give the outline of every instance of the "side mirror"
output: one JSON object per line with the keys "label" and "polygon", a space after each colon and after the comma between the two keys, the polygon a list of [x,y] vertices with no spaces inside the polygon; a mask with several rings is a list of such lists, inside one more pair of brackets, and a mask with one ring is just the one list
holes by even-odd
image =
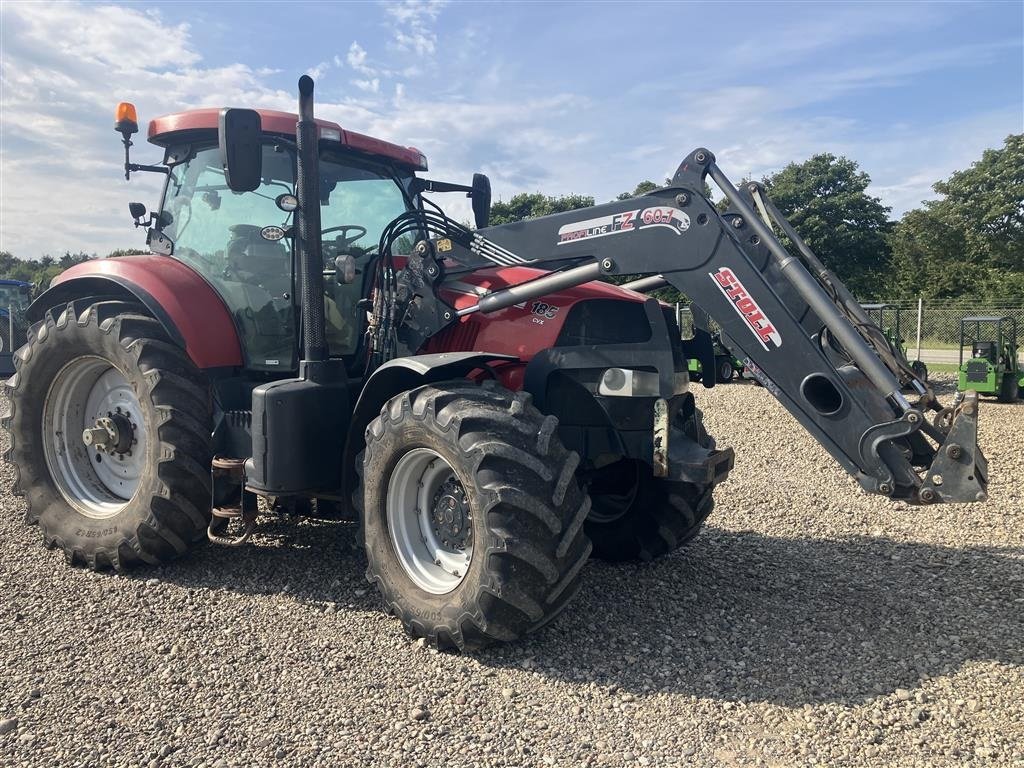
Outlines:
{"label": "side mirror", "polygon": [[146,216],[147,210],[145,205],[139,202],[129,202],[129,208],[130,214],[135,221],[138,226],[142,218]]}
{"label": "side mirror", "polygon": [[338,284],[350,284],[354,282],[356,277],[355,260],[353,256],[349,254],[342,254],[337,257],[335,261],[335,279]]}
{"label": "side mirror", "polygon": [[262,135],[260,114],[256,111],[247,109],[225,109],[220,112],[218,136],[221,162],[228,187],[234,192],[242,192],[253,191],[260,186],[262,174]]}
{"label": "side mirror", "polygon": [[491,203],[491,186],[488,176],[475,172],[472,183],[471,202],[476,228],[488,227]]}

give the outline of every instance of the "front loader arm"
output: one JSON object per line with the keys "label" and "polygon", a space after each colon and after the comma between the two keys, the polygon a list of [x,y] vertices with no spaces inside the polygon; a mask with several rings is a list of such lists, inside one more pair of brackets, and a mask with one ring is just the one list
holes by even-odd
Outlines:
{"label": "front loader arm", "polygon": [[[543,263],[548,270],[562,262],[565,268],[488,295],[456,315],[492,311],[605,275],[659,276],[690,298],[697,308],[715,320],[751,372],[867,491],[918,502],[973,501],[985,498],[987,464],[976,444],[977,396],[968,394],[954,411],[942,411],[934,424],[926,418],[925,408],[938,409],[929,391],[920,387],[913,407],[901,393],[900,372],[893,370],[888,347],[880,349],[873,324],[844,305],[855,302],[836,277],[822,267],[820,275],[808,270],[804,259],[787,252],[771,228],[754,210],[751,191],[741,195],[717,168],[712,154],[701,148],[685,159],[669,186],[638,197],[584,209],[436,238],[439,254],[467,265]],[[709,174],[732,203],[731,213],[722,215],[701,192]]]}

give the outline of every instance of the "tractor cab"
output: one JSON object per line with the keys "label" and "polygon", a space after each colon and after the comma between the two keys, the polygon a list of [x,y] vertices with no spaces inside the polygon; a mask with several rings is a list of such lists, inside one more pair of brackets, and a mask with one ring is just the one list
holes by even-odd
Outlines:
{"label": "tractor cab", "polygon": [[[961,319],[960,344],[959,390],[974,389],[981,394],[994,395],[1002,402],[1012,402],[1016,400],[1024,382],[1018,357],[1017,327],[1015,318],[1007,316],[972,316]],[[970,349],[971,358],[965,360],[964,351]]]}
{"label": "tractor cab", "polygon": [[[296,180],[295,114],[260,111],[259,160],[252,190],[239,191],[230,185],[219,140],[219,111],[204,109],[156,118],[150,123],[149,141],[164,148],[167,183],[147,241],[150,247],[183,262],[206,279],[224,301],[236,325],[247,369],[280,375],[297,369],[299,356],[297,266],[295,238]],[[424,157],[416,150],[368,139],[318,120],[320,156],[318,180],[327,342],[332,357],[352,358],[363,335],[366,313],[357,306],[367,292],[364,284],[373,272],[366,268],[376,255],[381,235],[391,220],[417,206],[414,171],[427,168]]]}

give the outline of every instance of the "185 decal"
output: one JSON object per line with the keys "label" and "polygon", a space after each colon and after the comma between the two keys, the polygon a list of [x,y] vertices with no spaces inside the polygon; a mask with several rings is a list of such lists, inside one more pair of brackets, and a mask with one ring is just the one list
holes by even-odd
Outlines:
{"label": "185 decal", "polygon": [[714,272],[708,273],[724,296],[729,300],[734,309],[751,330],[758,341],[765,350],[782,347],[782,336],[730,268],[723,267]]}

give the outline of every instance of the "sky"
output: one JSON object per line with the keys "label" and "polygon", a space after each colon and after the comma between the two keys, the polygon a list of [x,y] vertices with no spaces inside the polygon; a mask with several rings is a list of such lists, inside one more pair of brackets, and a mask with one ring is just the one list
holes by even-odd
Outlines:
{"label": "sky", "polygon": [[[203,106],[262,107],[295,111],[297,78],[307,72],[316,78],[317,115],[354,130],[419,148],[429,157],[431,178],[468,183],[475,170],[490,175],[496,199],[524,192],[591,194],[603,202],[647,179],[661,182],[698,145],[710,148],[728,177],[761,176],[822,151],[851,157],[873,178],[870,191],[891,207],[894,218],[934,196],[930,186],[1024,129],[1024,2],[703,3],[492,3],[433,0],[334,3],[226,2],[120,4],[4,1],[0,7],[0,249],[27,258],[81,251],[103,255],[118,248],[144,246],[144,232],[132,228],[127,201],[156,205],[160,181],[151,173],[122,178],[123,150],[112,123],[118,101],[135,102],[143,128],[132,151],[134,162],[158,162],[163,155],[144,141],[146,122],[157,115]],[[457,220],[471,219],[466,200],[451,195],[440,200]]]}

